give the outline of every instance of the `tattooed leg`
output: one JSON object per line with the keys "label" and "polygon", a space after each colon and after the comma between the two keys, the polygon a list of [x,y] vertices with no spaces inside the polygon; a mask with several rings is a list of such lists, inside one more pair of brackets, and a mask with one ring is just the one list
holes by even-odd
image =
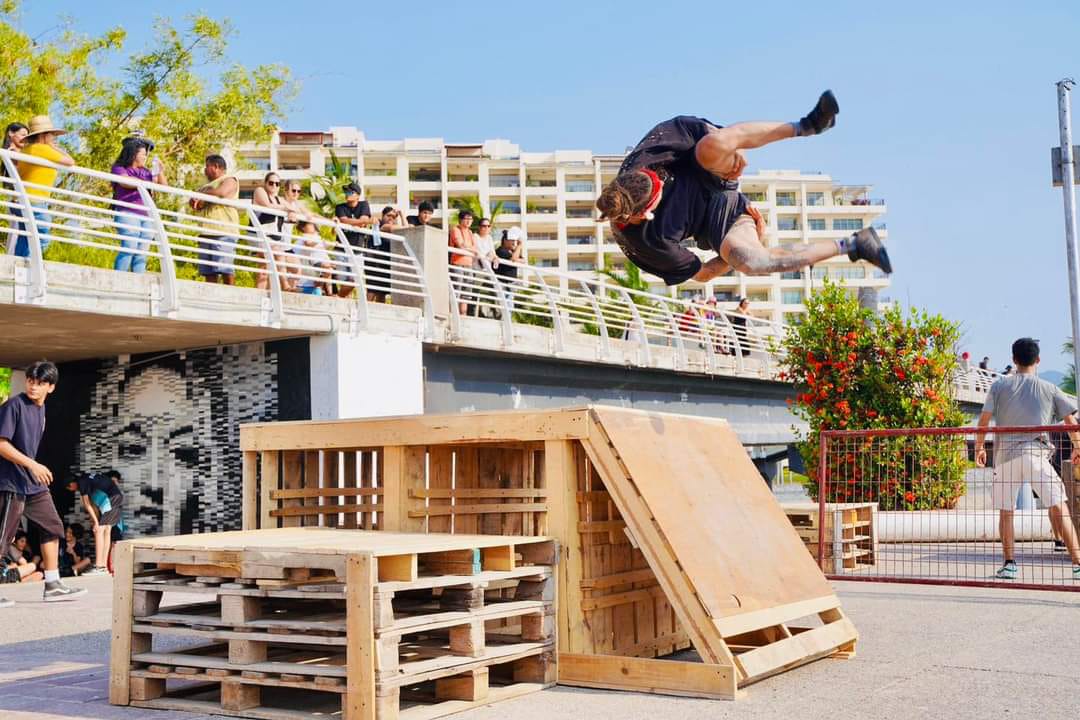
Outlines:
{"label": "tattooed leg", "polygon": [[719,256],[706,261],[692,279],[698,282],[706,282],[731,271],[732,267]]}
{"label": "tattooed leg", "polygon": [[764,247],[758,238],[756,227],[752,218],[744,215],[737,220],[724,238],[721,248],[721,256],[724,261],[737,270],[748,275],[765,275],[778,272],[798,270],[840,254],[837,244],[834,240],[823,240],[791,247]]}

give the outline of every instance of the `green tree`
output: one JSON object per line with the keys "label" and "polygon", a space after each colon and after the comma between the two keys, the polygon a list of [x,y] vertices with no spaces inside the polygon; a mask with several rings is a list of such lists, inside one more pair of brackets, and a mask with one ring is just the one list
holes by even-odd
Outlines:
{"label": "green tree", "polygon": [[[1066,372],[1060,384],[1061,389],[1065,392],[1076,396],[1076,368],[1074,362],[1068,363]],[[1063,354],[1067,355],[1070,359],[1074,357],[1074,346],[1072,341],[1066,341],[1063,345],[1062,350]]]}
{"label": "green tree", "polygon": [[329,163],[326,167],[324,174],[312,177],[307,183],[307,202],[320,214],[328,218],[334,217],[335,207],[346,201],[342,187],[356,180],[352,173],[350,165],[342,162],[332,150]]}
{"label": "green tree", "polygon": [[462,198],[454,198],[451,204],[458,212],[466,210],[472,213],[473,217],[473,222],[471,228],[474,232],[478,232],[480,219],[486,218],[494,224],[496,218],[503,212],[504,201],[497,201],[492,207],[489,213],[487,208],[481,203],[479,196],[474,195]]}
{"label": "green tree", "polygon": [[0,402],[4,402],[10,395],[10,391],[11,369],[7,368],[0,368]]}
{"label": "green tree", "polygon": [[[798,448],[806,464],[811,495],[817,496],[819,487],[820,431],[831,430],[951,427],[963,424],[965,418],[953,396],[953,379],[957,366],[958,325],[921,310],[905,315],[895,306],[878,315],[860,304],[839,285],[826,281],[823,288],[806,300],[807,314],[802,324],[791,327],[783,340],[782,378],[792,381],[798,393],[792,404],[793,413],[807,422],[811,430]],[[963,473],[966,466],[966,447],[961,436],[902,437],[847,441],[841,450],[831,446],[827,458],[829,473],[827,501],[877,501],[882,509],[936,509],[953,507],[964,491]]]}
{"label": "green tree", "polygon": [[[56,40],[35,40],[17,28],[20,4],[17,0],[0,0],[0,101],[8,120],[26,121],[31,115],[47,113],[72,133],[63,140],[80,166],[108,170],[119,151],[121,139],[137,130],[157,142],[156,155],[165,163],[171,184],[188,187],[201,183],[202,161],[207,154],[245,142],[266,139],[297,89],[286,68],[279,65],[260,65],[250,69],[226,60],[227,41],[235,34],[230,23],[199,15],[188,17],[181,29],[167,19],[158,20],[148,47],[122,57],[127,37],[124,28],[112,28],[96,38],[75,33],[70,22],[62,22]],[[117,77],[102,74],[106,63],[121,66]],[[85,182],[69,174],[62,180],[70,186]]]}

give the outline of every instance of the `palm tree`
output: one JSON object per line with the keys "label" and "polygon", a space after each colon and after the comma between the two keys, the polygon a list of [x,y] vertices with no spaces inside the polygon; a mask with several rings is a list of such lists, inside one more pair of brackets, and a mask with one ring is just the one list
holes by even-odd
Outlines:
{"label": "palm tree", "polygon": [[[1069,363],[1067,367],[1067,371],[1060,384],[1061,389],[1069,394],[1076,395],[1076,368],[1075,363]],[[1066,341],[1063,345],[1062,352],[1071,358],[1074,357],[1074,346],[1072,341]]]}
{"label": "palm tree", "polygon": [[459,211],[467,210],[473,214],[473,224],[471,229],[474,231],[479,231],[479,221],[483,218],[487,218],[494,226],[495,219],[502,211],[504,203],[501,201],[496,202],[492,208],[490,214],[486,208],[481,203],[479,196],[474,195],[463,198],[454,198],[452,202],[453,207]]}
{"label": "palm tree", "polygon": [[352,174],[350,165],[340,161],[334,152],[330,150],[330,161],[323,175],[313,176],[308,183],[308,204],[313,204],[316,211],[325,217],[333,217],[336,206],[345,201],[342,187],[356,180]]}

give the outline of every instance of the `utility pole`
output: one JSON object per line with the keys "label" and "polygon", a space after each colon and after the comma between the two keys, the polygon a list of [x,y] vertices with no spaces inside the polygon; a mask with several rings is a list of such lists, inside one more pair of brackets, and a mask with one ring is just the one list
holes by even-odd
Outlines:
{"label": "utility pole", "polygon": [[1071,92],[1074,82],[1070,77],[1057,82],[1058,110],[1060,130],[1060,168],[1063,191],[1065,220],[1065,233],[1068,269],[1069,290],[1074,356],[1074,376],[1080,372],[1080,295],[1078,295],[1078,278],[1080,274],[1076,244],[1076,217],[1074,191],[1074,183],[1076,170],[1071,128]]}

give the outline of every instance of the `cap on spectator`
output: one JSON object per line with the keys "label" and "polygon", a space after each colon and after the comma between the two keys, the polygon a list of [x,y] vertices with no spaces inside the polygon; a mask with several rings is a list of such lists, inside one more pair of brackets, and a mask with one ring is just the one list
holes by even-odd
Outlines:
{"label": "cap on spectator", "polygon": [[355,182],[351,182],[341,188],[346,196],[353,195],[361,195],[362,193],[361,189]]}
{"label": "cap on spectator", "polygon": [[67,134],[67,130],[55,127],[53,123],[48,115],[39,115],[31,118],[29,124],[27,138],[44,133],[52,133],[58,135]]}
{"label": "cap on spectator", "polygon": [[507,238],[512,241],[517,241],[521,239],[522,235],[521,229],[518,227],[511,227],[508,231]]}
{"label": "cap on spectator", "polygon": [[427,201],[422,201],[418,207],[418,212],[434,212],[435,208],[431,202]]}

